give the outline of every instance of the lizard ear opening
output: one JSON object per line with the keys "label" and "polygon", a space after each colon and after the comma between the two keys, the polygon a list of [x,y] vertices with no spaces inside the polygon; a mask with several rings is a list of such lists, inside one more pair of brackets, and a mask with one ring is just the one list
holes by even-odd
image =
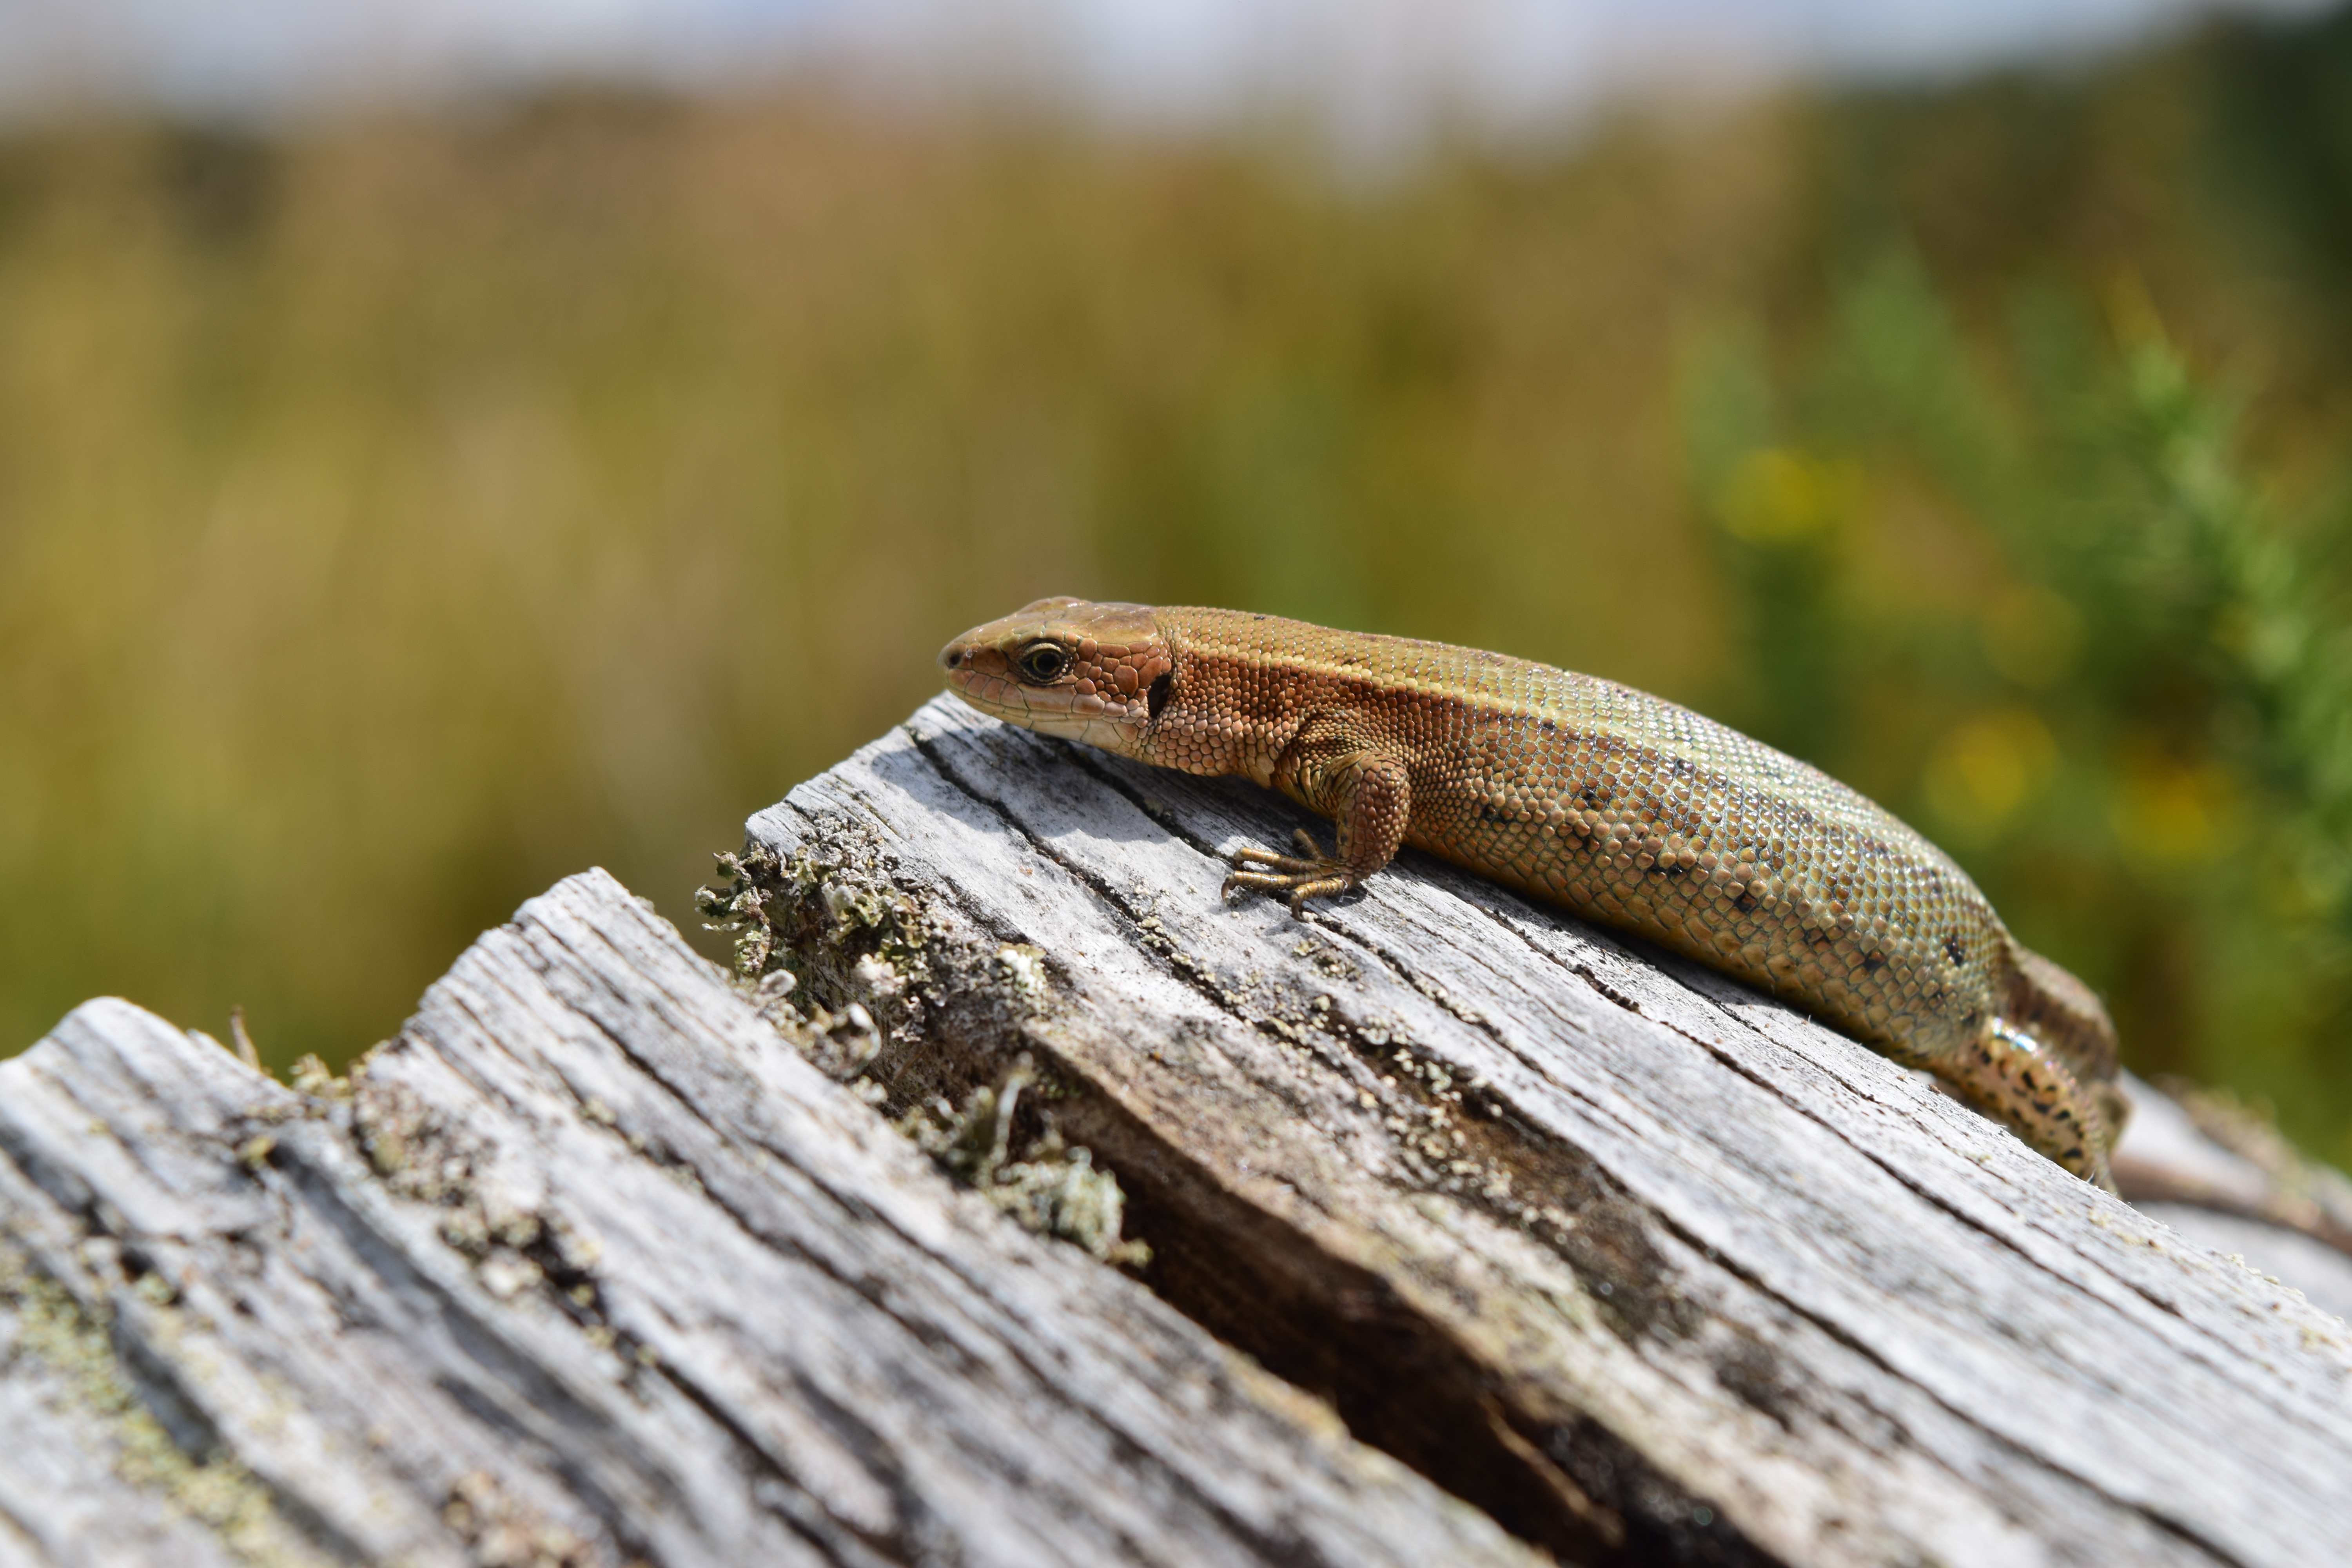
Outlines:
{"label": "lizard ear opening", "polygon": [[1148,710],[1150,720],[1157,721],[1168,704],[1172,692],[1172,672],[1164,671],[1152,681],[1148,689]]}

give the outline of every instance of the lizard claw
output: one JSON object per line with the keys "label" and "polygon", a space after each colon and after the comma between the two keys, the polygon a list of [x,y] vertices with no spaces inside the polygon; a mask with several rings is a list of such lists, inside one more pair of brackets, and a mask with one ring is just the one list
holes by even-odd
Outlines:
{"label": "lizard claw", "polygon": [[[1234,852],[1234,868],[1220,887],[1221,899],[1238,888],[1288,894],[1287,901],[1294,916],[1301,915],[1308,900],[1339,894],[1355,886],[1358,879],[1348,873],[1337,858],[1328,854],[1307,830],[1299,829],[1293,837],[1302,855],[1286,856],[1247,846]],[[1245,867],[1265,867],[1265,870],[1242,869]]]}

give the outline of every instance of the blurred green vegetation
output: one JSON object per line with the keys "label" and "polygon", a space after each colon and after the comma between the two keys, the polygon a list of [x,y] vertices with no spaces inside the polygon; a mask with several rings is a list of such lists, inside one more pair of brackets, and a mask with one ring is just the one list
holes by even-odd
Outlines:
{"label": "blurred green vegetation", "polygon": [[1978,873],[2021,933],[2115,1000],[2131,1062],[2267,1095],[2308,1146],[2352,1159],[2352,863],[2341,604],[2352,392],[2352,24],[2223,31],[2095,74],[1760,104],[1689,122],[1626,121],[1556,150],[1448,145],[1370,177],[1276,134],[1174,142],[1003,113],[881,116],[804,94],[694,103],[583,92],[465,114],[313,123],[273,136],[121,122],[15,132],[0,150],[0,1051],[29,1043],[81,997],[113,991],[215,1034],[241,1001],[267,1058],[348,1058],[387,1032],[471,936],[565,872],[602,862],[691,931],[690,890],[749,813],[885,728],[936,688],[931,654],[953,632],[1045,592],[1238,605],[1484,646],[1610,675],[1701,706],[1830,767],[1919,823]]}
{"label": "blurred green vegetation", "polygon": [[2129,278],[2116,285],[2106,324],[2062,294],[2021,289],[2009,353],[1980,365],[1911,255],[1893,252],[1841,289],[1827,340],[1796,370],[1775,378],[1754,342],[1726,336],[1696,361],[1686,393],[1692,462],[1710,501],[1725,576],[1743,601],[1744,685],[1726,707],[1870,790],[1962,858],[2024,940],[2100,983],[2138,1069],[2223,1078],[2300,1110],[2303,1132],[2324,1139],[2352,1098],[2352,653],[2339,550],[2352,515],[2335,499],[2296,520],[2280,516],[2233,465],[2231,409],[2195,380]]}

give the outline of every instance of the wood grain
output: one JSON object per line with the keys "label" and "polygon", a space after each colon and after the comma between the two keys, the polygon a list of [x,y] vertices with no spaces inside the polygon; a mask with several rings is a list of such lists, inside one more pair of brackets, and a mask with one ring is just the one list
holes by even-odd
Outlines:
{"label": "wood grain", "polygon": [[1415,856],[1303,924],[1270,900],[1219,901],[1222,857],[1242,843],[1280,845],[1305,818],[1265,791],[1145,769],[996,724],[944,699],[751,823],[752,839],[779,857],[768,914],[817,995],[873,1008],[892,1038],[868,1073],[903,1099],[970,1081],[1018,1048],[1042,1053],[1061,1080],[1055,1122],[1120,1174],[1160,1292],[1276,1369],[1329,1396],[1352,1425],[1534,1539],[1574,1556],[1801,1563],[2335,1563],[2352,1560],[2352,1338],[2340,1320],[2063,1173],[1998,1128],[1864,1048],[1735,984]]}
{"label": "wood grain", "polygon": [[780,1032],[647,909],[601,871],[569,879],[479,942],[428,994],[406,1030],[347,1081],[280,1088],[214,1045],[119,1001],[87,1004],[33,1052],[0,1067],[0,1563],[1529,1563],[1530,1555],[1485,1518],[1345,1433],[1327,1409],[1240,1359],[1140,1287],[1070,1246],[1032,1236],[966,1190],[805,1058],[807,1030]]}
{"label": "wood grain", "polygon": [[[265,1079],[215,1044],[115,1000],[87,1004],[0,1078],[0,1563],[2336,1563],[2352,1559],[2352,1330],[2276,1281],[2078,1182],[1913,1075],[1768,999],[1414,856],[1310,920],[1217,891],[1232,847],[1285,842],[1300,816],[1250,785],[1157,773],[1005,728],[944,700],[755,818],[730,898],[765,983],[728,977],[603,872],[571,878],[478,942],[350,1079]],[[2287,1275],[2343,1255],[2259,1250],[2340,1223],[2338,1211],[2158,1114],[2140,1160],[2184,1225],[2227,1206],[2252,1258]]]}

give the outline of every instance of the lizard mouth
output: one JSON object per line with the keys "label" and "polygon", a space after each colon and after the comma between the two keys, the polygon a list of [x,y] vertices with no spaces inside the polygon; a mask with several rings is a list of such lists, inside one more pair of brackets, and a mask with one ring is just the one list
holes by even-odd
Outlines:
{"label": "lizard mouth", "polygon": [[1150,687],[1173,667],[1147,606],[1054,598],[1038,601],[1007,617],[978,626],[950,642],[939,656],[950,689],[971,706],[1010,723],[1125,754],[1134,755],[1151,717]]}

